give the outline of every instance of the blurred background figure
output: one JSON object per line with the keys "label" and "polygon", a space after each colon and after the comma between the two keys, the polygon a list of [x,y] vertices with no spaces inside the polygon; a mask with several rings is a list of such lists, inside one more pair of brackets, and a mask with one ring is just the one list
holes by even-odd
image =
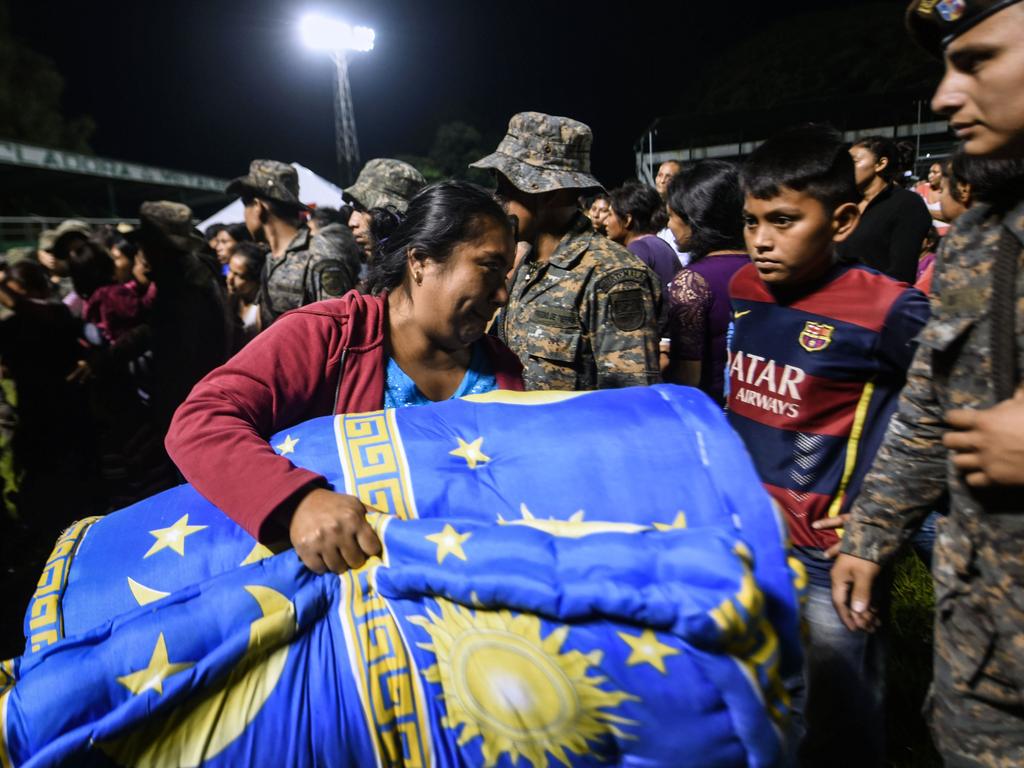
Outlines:
{"label": "blurred background figure", "polygon": [[208,226],[203,233],[210,249],[216,252],[217,240],[219,233],[225,229],[227,225],[223,223],[215,223]]}
{"label": "blurred background figure", "polygon": [[260,297],[261,326],[266,329],[284,312],[319,301],[342,296],[357,284],[359,255],[357,243],[342,227],[337,230],[338,237],[316,236],[310,229],[305,218],[310,209],[301,201],[298,173],[292,165],[269,159],[255,159],[250,164],[248,174],[230,181],[226,191],[240,195],[244,208],[245,226],[255,240],[266,242],[269,252],[261,278]]}
{"label": "blurred background figure", "polygon": [[168,201],[144,202],[139,211],[140,227],[130,235],[137,244],[149,279],[156,283],[157,292],[151,315],[154,374],[153,410],[155,427],[161,435],[165,433],[175,410],[198,380],[227,359],[231,344],[230,321],[220,275],[196,253],[206,248],[206,243],[192,227],[192,213],[188,206]]}
{"label": "blurred background figure", "polygon": [[0,323],[0,355],[6,375],[14,381],[16,422],[13,447],[15,463],[20,477],[17,506],[20,522],[30,531],[36,531],[52,545],[52,535],[76,519],[98,511],[93,465],[92,433],[87,403],[81,388],[68,378],[76,371],[81,348],[78,342],[78,325],[67,307],[52,296],[49,277],[43,265],[25,259],[0,274],[0,304],[9,312]]}
{"label": "blurred background figure", "polygon": [[310,231],[316,236],[328,240],[336,252],[341,255],[346,265],[346,272],[355,276],[352,287],[356,285],[363,266],[362,250],[349,227],[349,222],[354,209],[350,206],[344,205],[339,209],[328,207],[318,207],[312,211],[308,224]]}
{"label": "blurred background figure", "polygon": [[606,192],[601,192],[596,195],[585,209],[595,231],[601,234],[606,234],[605,225],[605,220],[610,209],[610,201]]}
{"label": "blurred background figure", "polygon": [[352,209],[348,224],[363,255],[363,265],[360,275],[360,284],[364,286],[376,243],[371,228],[374,208],[392,208],[400,214],[404,214],[412,197],[427,184],[423,175],[409,163],[389,158],[378,158],[368,161],[359,174],[354,184],[344,190],[345,197]]}
{"label": "blurred background figure", "polygon": [[233,223],[224,225],[217,235],[213,249],[218,261],[222,266],[223,274],[227,275],[227,266],[236,246],[243,242],[251,242],[252,238],[245,224],[241,223]]}
{"label": "blurred background figure", "polygon": [[260,286],[260,276],[263,270],[267,251],[263,245],[252,242],[241,242],[236,246],[228,264],[229,268],[226,282],[231,314],[234,321],[233,352],[236,352],[258,334],[261,329],[258,297]]}
{"label": "blurred background figure", "polygon": [[71,252],[85,243],[95,233],[85,221],[70,219],[62,222],[46,240],[49,248],[43,251],[40,257],[40,262],[47,270],[51,284],[56,296],[66,304],[75,316],[81,316],[81,302],[74,293],[69,275],[68,258]]}
{"label": "blurred background figure", "polygon": [[657,274],[662,293],[667,290],[669,283],[681,267],[674,251],[655,234],[666,225],[668,218],[661,198],[655,189],[637,182],[630,182],[609,193],[610,207],[604,221],[607,237],[625,247]]}
{"label": "blurred background figure", "polygon": [[947,220],[942,215],[940,198],[943,173],[943,164],[937,161],[930,164],[926,178],[915,186],[914,190],[924,201],[933,219],[933,225],[940,236],[945,235],[948,228]]}
{"label": "blurred background figure", "polygon": [[698,387],[721,405],[724,401],[724,381],[726,362],[726,339],[731,316],[728,285],[733,274],[750,261],[743,237],[743,196],[736,167],[725,161],[703,160],[678,176],[670,184],[668,201],[669,225],[680,248],[690,253],[691,261],[672,280],[667,293],[669,350],[669,363],[664,375],[666,381]]}
{"label": "blurred background figure", "polygon": [[920,196],[899,186],[895,181],[900,175],[903,164],[899,149],[891,140],[880,136],[863,138],[849,150],[855,165],[855,181],[862,198],[859,204],[862,214],[858,226],[840,247],[839,252],[843,258],[854,259],[895,279],[911,284],[915,281],[921,246],[932,224],[930,212]]}
{"label": "blurred background figure", "polygon": [[[682,171],[683,165],[678,160],[667,160],[660,164],[655,180],[655,187],[662,200],[667,204],[669,186],[674,178]],[[657,234],[663,240],[673,249],[681,265],[685,266],[689,260],[689,254],[678,249],[674,235],[668,227],[664,225]]]}

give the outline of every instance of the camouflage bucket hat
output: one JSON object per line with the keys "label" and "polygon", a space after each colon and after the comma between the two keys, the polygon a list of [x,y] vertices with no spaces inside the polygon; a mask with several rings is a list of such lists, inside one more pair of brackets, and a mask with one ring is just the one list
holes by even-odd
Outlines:
{"label": "camouflage bucket hat", "polygon": [[592,142],[592,132],[588,126],[570,118],[548,115],[537,112],[524,112],[514,115],[510,121],[508,131],[495,152],[474,163],[470,167],[497,170],[515,186],[526,193],[539,193],[562,189],[604,188],[590,173],[590,150]]}
{"label": "camouflage bucket hat", "polygon": [[38,239],[37,246],[37,250],[48,251],[52,251],[57,238],[56,230],[52,229],[45,229],[40,232]]}
{"label": "camouflage bucket hat", "polygon": [[263,159],[252,160],[248,175],[233,179],[226,188],[227,193],[240,195],[247,191],[255,196],[294,206],[303,210],[308,209],[299,199],[299,184],[297,171],[291,165],[278,161]]}
{"label": "camouflage bucket hat", "polygon": [[391,205],[403,213],[407,210],[409,201],[427,183],[421,173],[412,165],[395,159],[385,158],[372,159],[364,166],[354,184],[344,190],[345,195],[352,198],[364,208],[369,209]]}
{"label": "camouflage bucket hat", "polygon": [[142,204],[139,211],[139,227],[125,235],[129,240],[142,243],[144,248],[146,242],[163,244],[176,251],[189,252],[206,247],[206,242],[192,226],[192,210],[186,205],[169,201],[149,201]]}
{"label": "camouflage bucket hat", "polygon": [[1022,0],[913,0],[906,11],[906,25],[912,39],[932,55],[941,58],[945,47],[954,39],[995,13]]}
{"label": "camouflage bucket hat", "polygon": [[75,219],[69,219],[62,222],[53,232],[53,239],[49,250],[59,259],[64,260],[68,258],[69,254],[67,248],[69,240],[72,236],[77,236],[88,240],[93,237],[93,229],[87,222]]}

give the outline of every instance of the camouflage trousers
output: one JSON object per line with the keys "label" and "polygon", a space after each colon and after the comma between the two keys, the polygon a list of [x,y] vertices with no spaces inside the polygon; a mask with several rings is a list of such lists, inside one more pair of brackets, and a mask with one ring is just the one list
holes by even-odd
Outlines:
{"label": "camouflage trousers", "polygon": [[933,738],[946,766],[1024,766],[1024,514],[963,515],[955,513],[939,522],[933,567],[936,601],[934,680],[925,708],[929,714]]}

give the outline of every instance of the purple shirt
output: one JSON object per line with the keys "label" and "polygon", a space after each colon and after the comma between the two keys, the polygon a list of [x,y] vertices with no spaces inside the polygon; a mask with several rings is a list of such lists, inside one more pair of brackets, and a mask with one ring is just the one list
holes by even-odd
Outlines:
{"label": "purple shirt", "polygon": [[723,399],[726,358],[726,335],[731,318],[729,282],[735,272],[751,261],[745,252],[726,252],[704,257],[684,268],[675,277],[668,289],[668,334],[671,341],[670,359],[701,361],[700,389],[720,403]]}
{"label": "purple shirt", "polygon": [[668,243],[654,235],[644,235],[635,239],[626,246],[628,250],[636,256],[657,274],[663,295],[667,290],[669,285],[681,266],[675,252]]}

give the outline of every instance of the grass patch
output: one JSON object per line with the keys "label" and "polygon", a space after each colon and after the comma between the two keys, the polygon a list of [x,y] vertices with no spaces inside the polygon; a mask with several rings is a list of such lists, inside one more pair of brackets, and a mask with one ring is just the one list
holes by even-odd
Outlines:
{"label": "grass patch", "polygon": [[921,709],[932,675],[932,656],[934,595],[931,576],[917,556],[908,551],[897,562],[894,573],[889,630],[889,647],[887,673],[887,727],[889,764],[898,768],[929,768],[943,765],[933,746]]}

